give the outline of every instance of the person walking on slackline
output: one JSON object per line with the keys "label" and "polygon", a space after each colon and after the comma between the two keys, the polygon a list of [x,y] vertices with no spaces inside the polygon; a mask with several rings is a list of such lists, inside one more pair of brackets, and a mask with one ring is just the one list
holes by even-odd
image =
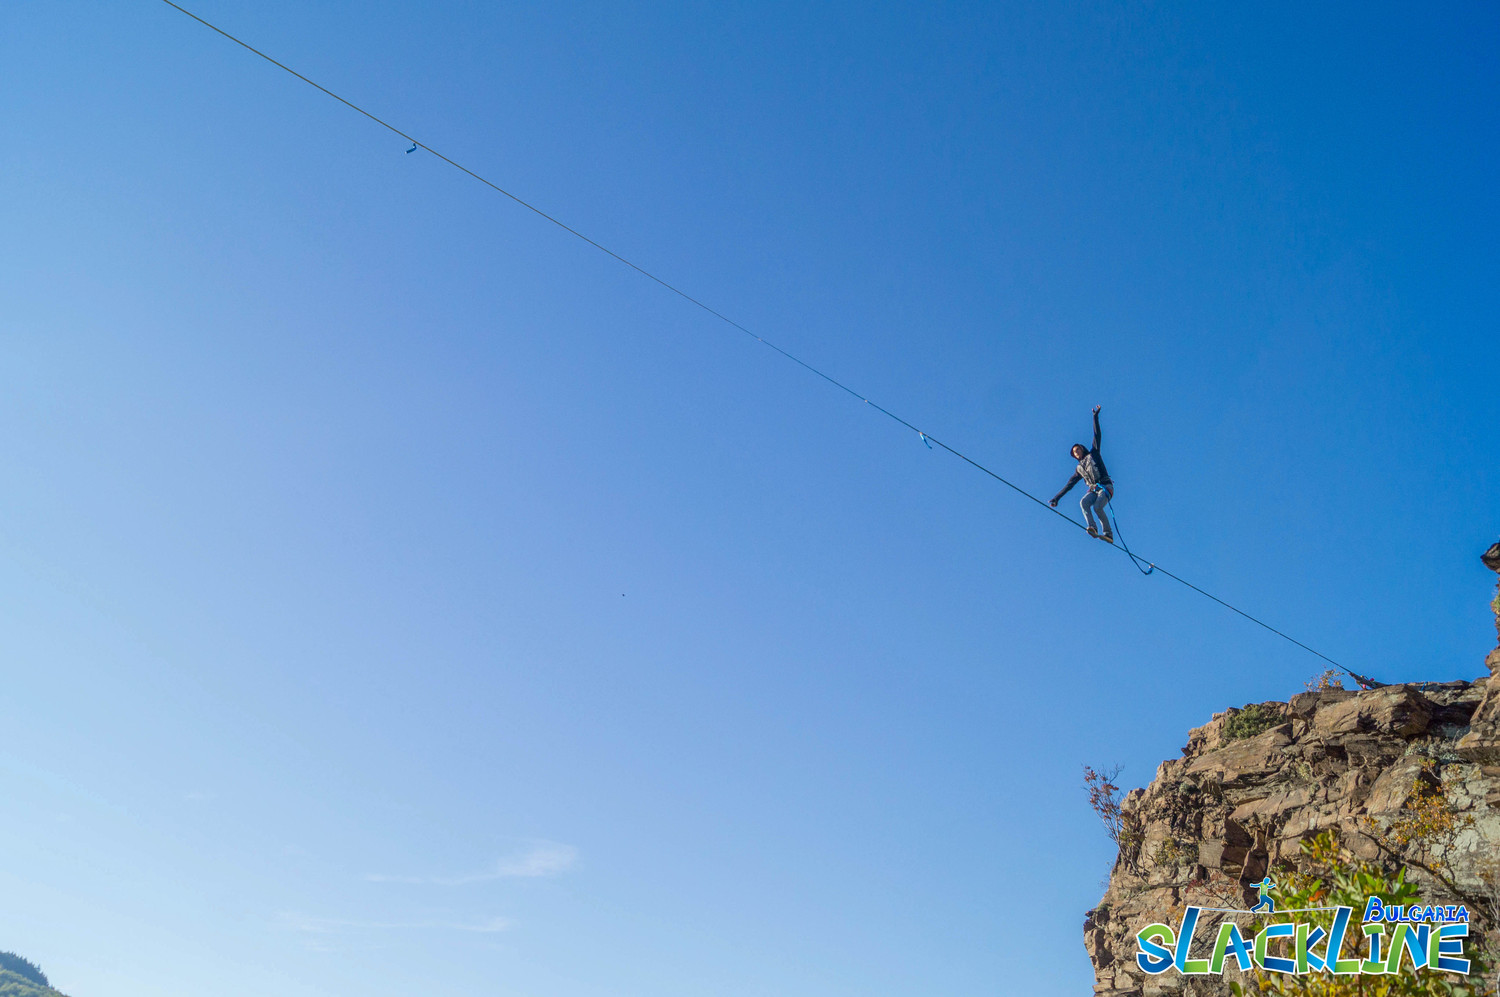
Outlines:
{"label": "person walking on slackline", "polygon": [[[1104,507],[1113,497],[1113,485],[1100,454],[1101,434],[1099,419],[1100,405],[1093,408],[1094,435],[1092,449],[1087,449],[1081,444],[1073,444],[1070,455],[1078,462],[1075,471],[1061,490],[1048,503],[1054,509],[1062,497],[1082,479],[1087,489],[1080,502],[1088,534],[1114,544],[1110,523]],[[1095,523],[1095,512],[1098,518],[1098,527]]]}

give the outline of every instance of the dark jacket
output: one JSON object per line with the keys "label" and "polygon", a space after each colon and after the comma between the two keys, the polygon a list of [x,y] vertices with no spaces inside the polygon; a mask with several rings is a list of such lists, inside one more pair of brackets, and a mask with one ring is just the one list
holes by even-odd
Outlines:
{"label": "dark jacket", "polygon": [[1052,500],[1053,505],[1057,502],[1077,483],[1082,480],[1090,487],[1101,484],[1112,487],[1112,482],[1105,467],[1100,451],[1101,441],[1101,432],[1098,412],[1093,414],[1094,434],[1092,449],[1079,461],[1076,470],[1061,490]]}

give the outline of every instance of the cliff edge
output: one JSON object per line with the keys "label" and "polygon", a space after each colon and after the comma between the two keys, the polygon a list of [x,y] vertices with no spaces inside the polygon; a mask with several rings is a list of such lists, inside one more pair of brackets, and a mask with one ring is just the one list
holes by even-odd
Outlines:
{"label": "cliff edge", "polygon": [[[1101,903],[1085,917],[1084,941],[1095,971],[1097,997],[1154,997],[1158,995],[1228,995],[1232,972],[1220,977],[1148,976],[1137,967],[1135,932],[1153,922],[1176,923],[1184,905],[1249,907],[1255,900],[1254,884],[1272,870],[1302,863],[1302,840],[1331,828],[1356,856],[1391,867],[1403,866],[1431,900],[1476,905],[1475,928],[1489,952],[1500,951],[1500,697],[1500,646],[1484,660],[1490,673],[1471,682],[1409,683],[1358,691],[1326,686],[1290,698],[1226,711],[1190,732],[1181,757],[1162,762],[1148,787],[1131,791],[1121,803],[1122,845]],[[1456,814],[1453,830],[1435,851],[1396,855],[1378,829],[1394,826],[1426,792]],[[1483,555],[1484,564],[1500,574],[1500,543]],[[1446,884],[1425,872],[1414,860],[1442,870]],[[1492,607],[1500,634],[1500,590]]]}

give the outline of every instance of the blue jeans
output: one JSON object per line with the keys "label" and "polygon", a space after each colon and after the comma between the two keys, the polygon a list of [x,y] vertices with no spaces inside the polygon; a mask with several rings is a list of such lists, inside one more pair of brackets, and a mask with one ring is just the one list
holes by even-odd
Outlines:
{"label": "blue jeans", "polygon": [[1106,538],[1113,535],[1104,507],[1112,497],[1112,485],[1101,485],[1088,488],[1081,500],[1080,504],[1086,524],[1091,530],[1096,528],[1094,514],[1097,513],[1099,522],[1097,528]]}

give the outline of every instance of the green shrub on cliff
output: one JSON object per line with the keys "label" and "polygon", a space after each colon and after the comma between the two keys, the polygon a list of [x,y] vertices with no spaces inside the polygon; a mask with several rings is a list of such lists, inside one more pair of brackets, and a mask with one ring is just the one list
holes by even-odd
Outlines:
{"label": "green shrub on cliff", "polygon": [[1251,704],[1236,713],[1227,720],[1223,733],[1224,739],[1230,741],[1254,737],[1282,723],[1286,720],[1281,712],[1274,707],[1266,704]]}
{"label": "green shrub on cliff", "polygon": [[[1301,868],[1284,868],[1276,873],[1278,904],[1289,913],[1264,916],[1253,923],[1256,933],[1267,924],[1310,921],[1328,929],[1332,920],[1331,912],[1305,912],[1305,908],[1348,906],[1358,914],[1372,895],[1389,904],[1413,904],[1420,901],[1418,886],[1406,880],[1404,870],[1393,874],[1382,865],[1358,858],[1344,848],[1334,832],[1326,831],[1303,842]],[[1465,956],[1472,961],[1468,977],[1423,968],[1390,975],[1308,973],[1299,975],[1253,970],[1253,984],[1230,983],[1230,989],[1239,997],[1249,994],[1273,994],[1279,997],[1490,997],[1496,993],[1482,948],[1482,935],[1477,931],[1469,936]],[[1347,934],[1343,957],[1354,958],[1360,936]]]}

